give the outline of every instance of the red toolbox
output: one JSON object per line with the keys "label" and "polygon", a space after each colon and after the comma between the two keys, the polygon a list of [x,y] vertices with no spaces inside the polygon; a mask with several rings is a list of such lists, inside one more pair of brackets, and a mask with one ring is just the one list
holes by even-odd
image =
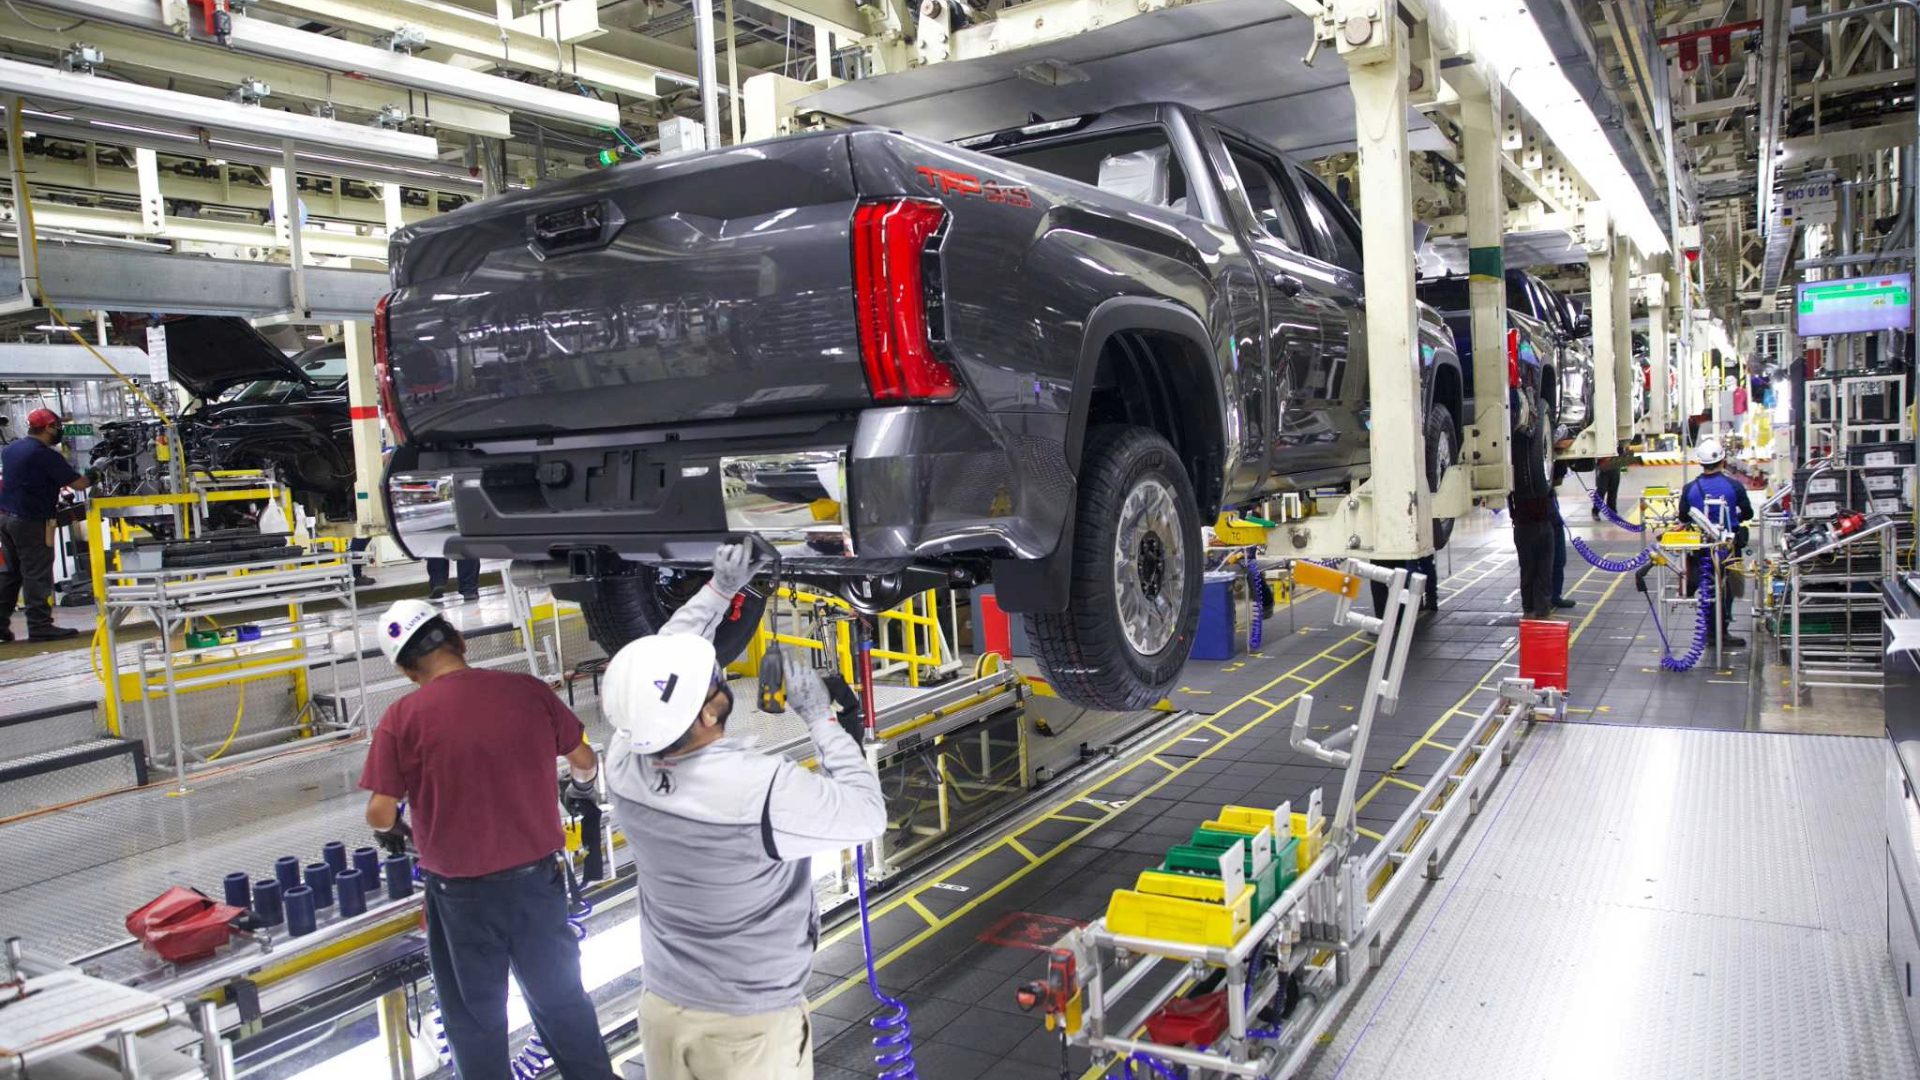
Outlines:
{"label": "red toolbox", "polygon": [[1201,995],[1170,1001],[1147,1020],[1146,1025],[1149,1041],[1165,1045],[1179,1045],[1202,1048],[1212,1045],[1225,1033],[1228,1023],[1228,1012],[1224,989]]}
{"label": "red toolbox", "polygon": [[1553,688],[1566,691],[1568,687],[1570,624],[1561,621],[1522,619],[1520,623],[1518,673],[1521,678],[1531,679],[1536,689]]}

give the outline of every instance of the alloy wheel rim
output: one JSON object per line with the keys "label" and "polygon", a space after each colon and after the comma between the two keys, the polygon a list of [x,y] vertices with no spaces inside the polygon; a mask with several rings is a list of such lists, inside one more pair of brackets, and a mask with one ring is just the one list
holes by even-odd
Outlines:
{"label": "alloy wheel rim", "polygon": [[1142,655],[1152,655],[1166,648],[1176,634],[1188,584],[1184,556],[1185,540],[1175,497],[1170,487],[1159,479],[1146,479],[1131,490],[1123,503],[1115,538],[1114,587],[1121,629],[1130,647]]}

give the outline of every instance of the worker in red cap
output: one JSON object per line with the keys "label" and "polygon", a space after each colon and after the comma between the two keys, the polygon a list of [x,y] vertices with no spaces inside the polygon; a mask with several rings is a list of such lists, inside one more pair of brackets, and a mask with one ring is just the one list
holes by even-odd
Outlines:
{"label": "worker in red cap", "polygon": [[53,617],[53,565],[55,520],[60,490],[81,490],[94,483],[95,474],[78,472],[56,448],[64,438],[62,419],[49,409],[36,409],[27,416],[28,434],[0,451],[0,553],[4,553],[4,567],[0,567],[0,644],[15,640],[9,621],[23,594],[29,641],[53,641],[75,636],[78,630],[56,626]]}

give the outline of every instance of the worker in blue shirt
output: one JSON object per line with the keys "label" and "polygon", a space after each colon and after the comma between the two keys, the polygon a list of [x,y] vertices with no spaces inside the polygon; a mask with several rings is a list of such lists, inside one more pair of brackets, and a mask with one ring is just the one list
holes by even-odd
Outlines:
{"label": "worker in blue shirt", "polygon": [[53,538],[59,493],[64,489],[81,490],[91,485],[94,476],[76,471],[63,454],[54,449],[65,436],[60,418],[48,409],[36,409],[27,416],[28,434],[8,445],[0,457],[0,549],[6,565],[0,568],[0,644],[14,641],[10,619],[24,592],[29,641],[52,641],[74,636],[78,630],[58,627],[53,621]]}
{"label": "worker in blue shirt", "polygon": [[[1736,557],[1743,553],[1748,537],[1746,523],[1754,514],[1746,488],[1742,483],[1723,472],[1725,453],[1719,441],[1709,436],[1696,446],[1694,457],[1703,471],[1682,490],[1682,515],[1688,523],[1692,521],[1692,511],[1698,509],[1713,523],[1734,536],[1732,554]],[[1687,591],[1690,595],[1699,577],[1698,556],[1689,556],[1686,571]],[[1733,598],[1724,594],[1720,600],[1723,627],[1731,627]],[[1723,629],[1723,642],[1729,646],[1744,646],[1746,641]]]}

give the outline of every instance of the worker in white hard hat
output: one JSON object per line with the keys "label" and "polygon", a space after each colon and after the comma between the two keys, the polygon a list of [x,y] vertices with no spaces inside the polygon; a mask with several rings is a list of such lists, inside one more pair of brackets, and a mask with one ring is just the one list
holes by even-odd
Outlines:
{"label": "worker in white hard hat", "polygon": [[[433,604],[409,599],[392,604],[376,626],[382,651],[417,687],[389,707],[375,730],[359,786],[371,792],[365,818],[390,854],[413,840],[424,877],[428,956],[454,1062],[462,1080],[509,1080],[508,975],[514,974],[545,1047],[566,1080],[614,1080],[593,1004],[581,985],[579,945],[570,925],[556,758],[564,758],[570,771],[568,798],[591,797],[599,765],[580,722],[544,682],[529,675],[469,667],[464,639]],[[401,814],[402,799],[412,808],[411,829]]]}
{"label": "worker in white hard hat", "polygon": [[[1713,523],[1735,537],[1731,555],[1737,557],[1743,553],[1748,539],[1746,523],[1754,514],[1746,486],[1724,472],[1725,450],[1719,439],[1708,437],[1696,444],[1694,458],[1702,472],[1684,487],[1681,498],[1682,515],[1689,524],[1692,520],[1692,511],[1698,509]],[[1718,599],[1722,621],[1722,640],[1726,646],[1739,647],[1746,645],[1746,640],[1731,633],[1733,597],[1729,588]],[[1698,557],[1689,555],[1686,569],[1686,591],[1690,596],[1697,585],[1700,570]]]}
{"label": "worker in white hard hat", "polygon": [[725,733],[733,699],[711,641],[734,597],[754,576],[746,548],[728,544],[714,558],[712,579],[654,635],[634,641],[617,652],[603,678],[603,709],[616,730],[607,750],[608,785],[614,811],[636,862],[644,992],[639,1011],[647,1080],[789,1080],[812,1077],[812,1036],[804,995],[819,934],[809,858],[838,852],[878,837],[886,825],[885,805],[875,768],[851,735],[839,725],[823,680],[790,650],[784,653],[787,705],[807,726],[818,768],[810,770]]}

